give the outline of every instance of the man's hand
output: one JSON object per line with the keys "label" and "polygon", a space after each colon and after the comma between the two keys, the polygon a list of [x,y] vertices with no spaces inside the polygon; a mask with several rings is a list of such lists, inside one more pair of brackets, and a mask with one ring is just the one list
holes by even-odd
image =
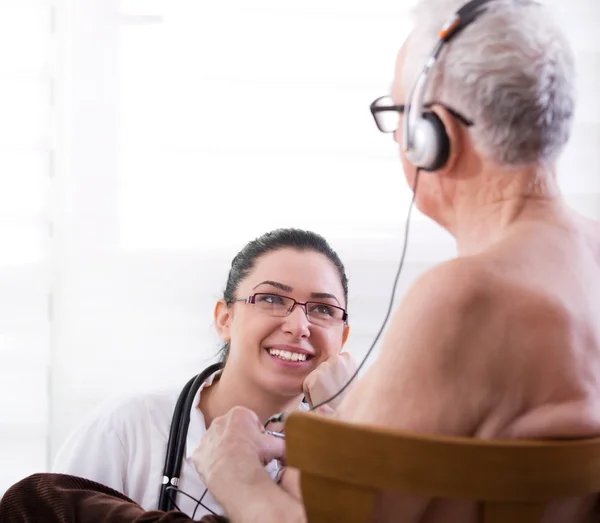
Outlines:
{"label": "man's hand", "polygon": [[284,440],[267,435],[255,412],[242,407],[235,407],[225,415],[215,419],[201,440],[193,455],[193,461],[197,471],[212,494],[222,505],[224,498],[230,498],[232,486],[252,485],[265,477],[272,481],[263,467],[274,458],[283,458],[285,450]]}
{"label": "man's hand", "polygon": [[[318,367],[305,378],[303,385],[303,389],[305,396],[311,407],[324,401],[336,394],[348,382],[355,372],[357,368],[356,363],[348,352],[342,352],[321,363]],[[328,405],[334,409],[338,406],[345,395],[352,388],[352,384],[341,394],[329,403]]]}

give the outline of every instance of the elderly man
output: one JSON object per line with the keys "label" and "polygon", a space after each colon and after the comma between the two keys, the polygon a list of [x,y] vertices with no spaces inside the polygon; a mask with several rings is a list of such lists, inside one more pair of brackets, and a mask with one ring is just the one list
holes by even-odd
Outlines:
{"label": "elderly man", "polygon": [[[379,356],[341,404],[335,415],[351,422],[416,432],[491,438],[558,438],[600,435],[600,225],[567,208],[556,181],[556,162],[570,135],[574,114],[573,57],[563,36],[542,5],[529,0],[476,1],[463,8],[461,0],[422,0],[415,10],[415,28],[398,54],[391,99],[378,99],[371,108],[380,130],[394,133],[407,182],[414,188],[416,206],[455,236],[459,257],[432,269],[413,284],[392,319]],[[284,453],[284,442],[265,434],[254,413],[238,408],[214,421],[195,452],[195,466],[233,523],[305,521],[296,472],[288,468],[279,486],[267,475],[261,463]],[[476,520],[474,503],[406,498],[382,492],[374,521],[470,523]],[[599,521],[595,497],[582,499],[558,500],[549,507],[543,523]]]}
{"label": "elderly man", "polygon": [[[499,0],[472,3],[460,11],[462,25],[443,24],[463,6],[460,0],[423,0],[417,5],[415,29],[399,52],[390,100],[378,99],[371,107],[380,130],[393,132],[408,183],[416,189],[416,206],[455,236],[459,257],[432,269],[414,283],[394,315],[378,358],[340,405],[336,415],[347,421],[409,431],[483,438],[562,438],[600,435],[600,225],[569,210],[560,193],[556,177],[556,162],[570,135],[574,114],[573,58],[567,42],[542,5],[529,0]],[[260,462],[281,450],[260,431],[253,413],[237,410],[213,424],[196,452],[196,467],[234,522],[265,521],[270,513],[275,521],[303,521],[297,478],[292,472],[284,475],[282,492],[261,469]],[[397,498],[383,494],[375,521],[467,523],[475,521],[475,504],[455,501]],[[548,508],[544,523],[582,522],[593,516],[596,498],[557,501]],[[433,48],[438,61],[423,73]]]}

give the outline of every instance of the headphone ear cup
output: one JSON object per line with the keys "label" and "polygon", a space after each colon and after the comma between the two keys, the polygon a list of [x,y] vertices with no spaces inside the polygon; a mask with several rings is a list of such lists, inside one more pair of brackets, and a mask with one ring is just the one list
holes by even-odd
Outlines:
{"label": "headphone ear cup", "polygon": [[426,171],[434,171],[439,169],[445,165],[449,158],[450,146],[450,141],[442,121],[434,112],[424,112],[422,117],[418,122],[414,134],[414,140],[413,147],[408,156],[409,161],[419,168]]}
{"label": "headphone ear cup", "polygon": [[450,140],[444,125],[442,121],[436,113],[432,112],[427,112],[423,114],[423,119],[430,125],[432,130],[435,153],[432,152],[431,158],[424,170],[429,171],[434,171],[443,167],[448,161],[450,153]]}

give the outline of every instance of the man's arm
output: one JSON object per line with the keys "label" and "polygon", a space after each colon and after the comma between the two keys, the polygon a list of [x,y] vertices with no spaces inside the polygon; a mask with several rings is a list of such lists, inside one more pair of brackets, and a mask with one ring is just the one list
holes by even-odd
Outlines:
{"label": "man's arm", "polygon": [[343,420],[416,432],[455,435],[471,435],[476,428],[484,412],[488,411],[493,400],[494,376],[489,374],[489,369],[495,368],[493,361],[500,327],[493,324],[495,298],[487,276],[470,261],[454,260],[427,272],[411,287],[393,317],[378,357],[337,410],[336,415]]}
{"label": "man's arm", "polygon": [[[501,372],[502,365],[494,361],[500,336],[504,331],[503,327],[495,324],[494,306],[496,300],[486,274],[464,260],[454,260],[427,273],[412,286],[393,318],[377,359],[337,409],[336,416],[345,421],[418,433],[424,433],[468,436],[473,434],[495,401],[497,377],[489,369]],[[389,495],[380,498],[380,506],[386,505],[397,521],[421,521],[430,500]],[[378,521],[385,521],[387,516],[380,514]]]}

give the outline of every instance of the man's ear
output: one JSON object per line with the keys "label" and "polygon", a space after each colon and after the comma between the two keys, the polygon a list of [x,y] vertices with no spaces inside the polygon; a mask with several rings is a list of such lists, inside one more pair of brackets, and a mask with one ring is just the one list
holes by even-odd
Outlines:
{"label": "man's ear", "polygon": [[224,300],[219,300],[215,305],[214,311],[213,315],[214,315],[215,328],[220,338],[225,342],[229,342],[231,338],[230,332],[231,326],[232,311]]}
{"label": "man's ear", "polygon": [[449,148],[448,159],[444,166],[436,171],[441,174],[452,172],[455,168],[459,157],[463,152],[465,139],[464,133],[468,131],[446,108],[440,105],[435,105],[429,110],[437,115],[441,121],[448,136],[449,142]]}

